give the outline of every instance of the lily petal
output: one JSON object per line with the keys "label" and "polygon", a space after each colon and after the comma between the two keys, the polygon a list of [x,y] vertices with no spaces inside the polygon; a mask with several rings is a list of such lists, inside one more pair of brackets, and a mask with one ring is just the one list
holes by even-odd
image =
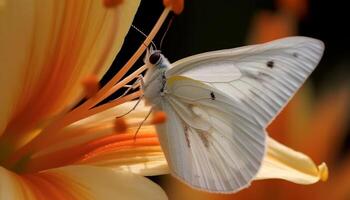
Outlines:
{"label": "lily petal", "polygon": [[[5,88],[4,93],[16,93],[20,89],[20,96],[8,97],[9,101],[15,102],[16,109],[13,114],[13,123],[9,125],[7,133],[19,133],[39,125],[42,119],[57,114],[82,96],[83,88],[81,84],[82,79],[90,74],[102,75],[109,67],[120,48],[139,4],[139,0],[124,1],[114,8],[104,8],[102,1],[90,0],[68,1],[70,0],[60,1],[50,0],[46,1],[30,0],[25,2],[13,0],[15,1],[7,1],[1,14],[1,20],[6,22],[3,29],[9,28],[5,31],[5,37],[0,37],[5,43],[1,42],[0,54],[6,53],[4,59],[0,59],[0,65],[15,71],[10,75],[6,72],[1,73],[12,78],[12,74],[16,74],[17,79],[11,81],[22,84],[22,89],[17,86]],[[14,97],[18,97],[16,102]],[[22,13],[20,17],[18,13]]]}
{"label": "lily petal", "polygon": [[132,112],[128,115],[127,124],[129,124],[125,132],[121,133],[115,131],[115,117],[117,112],[120,115],[127,112],[134,106],[135,102],[128,102],[117,107],[78,122],[65,129],[61,133],[42,144],[41,150],[34,154],[26,167],[26,172],[32,172],[65,165],[74,164],[85,164],[110,167],[116,170],[122,170],[148,176],[168,173],[167,163],[161,150],[157,135],[154,126],[148,125],[141,128],[135,138],[135,134],[140,122],[144,119],[148,112],[149,108],[145,107],[142,103]]}
{"label": "lily petal", "polygon": [[[1,1],[0,6],[0,67],[1,65],[0,82],[1,99],[0,108],[0,134],[1,136],[15,106],[15,101],[19,96],[22,83],[21,83],[24,73],[23,64],[25,63],[26,57],[29,54],[28,49],[22,47],[28,45],[31,38],[30,34],[23,34],[32,31],[32,23],[29,19],[33,17],[30,11],[26,11],[27,7],[28,1],[20,3],[17,7],[13,6],[13,1]],[[22,19],[22,24],[14,23],[17,18],[17,20]]]}
{"label": "lily petal", "polygon": [[[42,150],[37,152],[37,155],[41,155],[67,148],[87,143],[87,142],[91,141],[111,135],[120,134],[115,132],[115,122],[116,116],[126,113],[135,105],[136,101],[130,101],[113,108],[81,120],[67,127],[53,137],[51,137],[46,140],[41,145]],[[128,114],[128,119],[132,119],[132,121],[140,121],[144,119],[148,112],[150,108],[144,106],[144,103],[140,103],[134,111]],[[151,131],[148,126],[143,126],[140,131],[142,132],[146,131],[147,132]],[[135,133],[135,130],[130,129],[129,132],[131,133]],[[155,132],[154,128],[152,132]],[[128,127],[131,128],[136,128],[134,127]]]}
{"label": "lily petal", "polygon": [[35,200],[48,199],[56,200],[61,199],[84,199],[88,200],[129,199],[157,199],[161,200],[167,198],[163,190],[157,185],[146,178],[129,173],[117,172],[106,168],[87,166],[69,166],[61,168],[53,169],[34,174],[18,176],[9,171],[0,167],[0,195],[1,199],[31,199]]}
{"label": "lily petal", "polygon": [[129,137],[125,140],[115,142],[97,149],[87,154],[87,155],[77,162],[79,164],[84,164],[100,166],[112,168],[112,169],[135,173],[145,176],[151,176],[169,174],[169,169],[166,160],[159,143],[158,139],[156,135],[150,135],[150,137],[144,137],[146,138],[139,137],[135,139],[133,136]]}
{"label": "lily petal", "polygon": [[255,179],[257,180],[264,179],[283,179],[292,182],[300,184],[311,184],[321,180],[325,181],[328,177],[328,169],[325,163],[320,164],[322,165],[316,166],[315,164],[309,157],[301,153],[291,149],[279,143],[271,138],[268,138],[268,146],[266,155],[263,161],[262,166],[257,175]]}
{"label": "lily petal", "polygon": [[35,200],[34,194],[27,188],[22,186],[21,179],[18,175],[0,166],[0,199],[22,200],[26,199],[29,200]]}

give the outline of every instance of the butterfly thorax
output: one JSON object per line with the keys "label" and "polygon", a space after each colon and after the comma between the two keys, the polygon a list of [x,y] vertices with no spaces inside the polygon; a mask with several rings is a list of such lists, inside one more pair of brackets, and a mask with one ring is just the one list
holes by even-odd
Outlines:
{"label": "butterfly thorax", "polygon": [[144,80],[144,87],[143,85],[144,96],[146,100],[146,103],[155,106],[159,107],[161,102],[161,100],[165,93],[166,77],[165,75],[170,66],[169,62],[163,55],[159,54],[159,59],[155,62],[156,61],[150,62],[153,60],[149,59],[147,60],[146,65],[149,65],[148,70],[146,73]]}

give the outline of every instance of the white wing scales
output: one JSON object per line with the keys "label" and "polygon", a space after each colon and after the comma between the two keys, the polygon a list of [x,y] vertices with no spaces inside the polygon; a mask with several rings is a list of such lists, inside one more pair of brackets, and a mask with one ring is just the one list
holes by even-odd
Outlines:
{"label": "white wing scales", "polygon": [[[278,113],[287,102],[300,87],[317,65],[322,55],[324,49],[324,45],[321,41],[309,38],[301,37],[290,37],[259,45],[253,45],[240,48],[210,52],[189,57],[181,60],[173,64],[171,69],[167,71],[167,76],[179,75],[189,77],[206,83],[220,90],[235,99],[239,99],[243,103],[252,110],[252,114],[254,115],[261,125],[266,126]],[[208,73],[208,69],[211,69],[212,73]]]}
{"label": "white wing scales", "polygon": [[[262,126],[258,124],[254,117],[250,115],[242,104],[233,100],[228,96],[217,90],[192,79],[181,77],[173,77],[168,80],[167,89],[168,93],[164,98],[162,108],[167,114],[169,120],[164,124],[157,127],[161,144],[165,152],[171,170],[173,174],[192,186],[204,190],[214,192],[234,192],[249,185],[259,169],[265,152],[265,134]],[[211,98],[213,93],[215,99]]]}
{"label": "white wing scales", "polygon": [[[200,62],[196,63],[186,70],[185,74],[187,77],[191,77],[192,79],[204,81],[209,83],[222,82],[229,82],[238,79],[241,75],[239,69],[230,63],[224,61],[216,60],[216,65],[221,66],[219,67],[213,68],[212,63]],[[231,73],[226,73],[229,71]]]}
{"label": "white wing scales", "polygon": [[248,186],[259,170],[265,151],[265,140],[266,134],[264,129],[268,124],[278,113],[311,73],[321,58],[324,48],[322,42],[314,39],[302,37],[291,37],[259,45],[255,45],[234,49],[210,52],[189,57],[172,64],[172,68],[166,72],[167,81],[166,88],[167,92],[161,102],[161,106],[168,116],[168,122],[157,127],[161,144],[167,158],[172,174],[178,177],[186,183],[198,189],[214,192],[232,193]]}

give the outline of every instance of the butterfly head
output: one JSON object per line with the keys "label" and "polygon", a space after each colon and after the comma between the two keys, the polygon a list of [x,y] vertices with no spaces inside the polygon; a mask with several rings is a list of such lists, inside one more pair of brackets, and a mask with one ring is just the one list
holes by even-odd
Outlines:
{"label": "butterfly head", "polygon": [[149,48],[147,51],[146,58],[145,56],[144,62],[151,67],[154,66],[156,66],[160,68],[166,67],[171,64],[169,62],[161,52],[160,50],[154,50],[153,48]]}
{"label": "butterfly head", "polygon": [[158,50],[151,52],[148,58],[148,62],[153,65],[156,65],[160,63],[162,59],[162,55],[160,51]]}

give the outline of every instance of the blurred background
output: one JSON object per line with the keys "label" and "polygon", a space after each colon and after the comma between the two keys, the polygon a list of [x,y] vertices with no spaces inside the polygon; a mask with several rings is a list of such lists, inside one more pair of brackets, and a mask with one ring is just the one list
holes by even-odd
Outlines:
{"label": "blurred background", "polygon": [[[244,45],[258,43],[293,35],[300,35],[313,37],[321,40],[325,43],[326,49],[320,64],[302,88],[278,117],[267,129],[271,136],[286,145],[308,155],[317,163],[324,161],[328,164],[330,174],[328,182],[320,182],[313,185],[298,185],[281,180],[272,180],[254,181],[251,187],[236,194],[228,195],[215,195],[193,190],[168,175],[151,178],[165,189],[170,199],[179,199],[183,200],[192,199],[280,199],[331,199],[342,200],[350,199],[350,134],[349,130],[350,102],[350,31],[346,28],[350,15],[347,10],[346,1],[335,2],[314,0],[240,0],[230,1],[218,0],[214,1],[192,0],[185,0],[185,9],[181,15],[170,17],[168,21],[171,25],[160,48],[160,41],[166,30],[167,23],[160,32],[154,41],[168,59],[172,62],[190,55],[219,49],[232,48]],[[147,34],[152,28],[162,11],[163,7],[161,0],[143,1],[133,24]],[[131,29],[122,50],[109,72],[102,81],[103,83],[122,66],[143,41],[144,37],[137,30]],[[141,59],[135,68],[142,65]]]}

